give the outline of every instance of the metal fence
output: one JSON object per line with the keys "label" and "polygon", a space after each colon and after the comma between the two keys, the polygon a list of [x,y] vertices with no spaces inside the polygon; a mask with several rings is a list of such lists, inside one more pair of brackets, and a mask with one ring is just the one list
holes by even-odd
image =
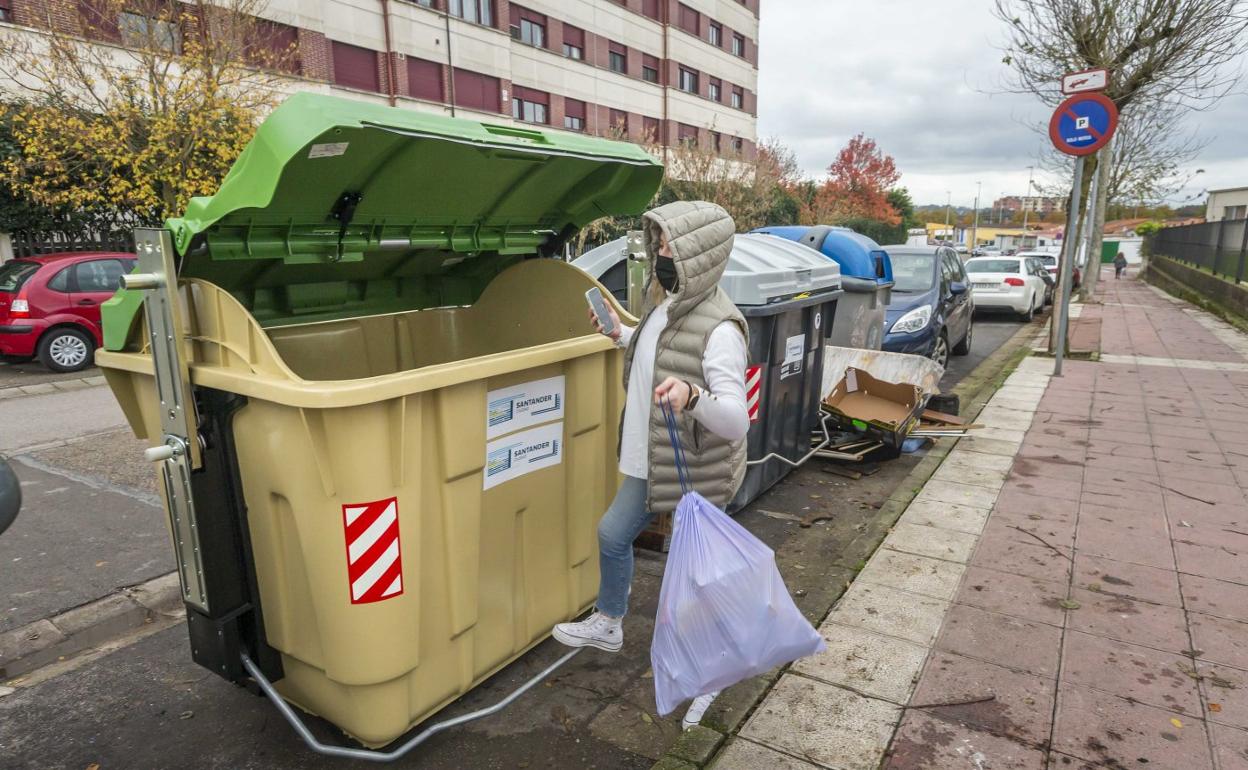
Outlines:
{"label": "metal fence", "polygon": [[99,232],[85,231],[69,234],[57,231],[42,231],[18,230],[10,234],[12,251],[15,257],[24,257],[65,252],[103,251],[126,252],[134,252],[134,242],[132,233],[127,231],[109,232]]}
{"label": "metal fence", "polygon": [[1246,264],[1248,260],[1248,219],[1237,219],[1166,228],[1157,231],[1151,238],[1151,253],[1168,257],[1209,270],[1213,273],[1239,282],[1244,280]]}

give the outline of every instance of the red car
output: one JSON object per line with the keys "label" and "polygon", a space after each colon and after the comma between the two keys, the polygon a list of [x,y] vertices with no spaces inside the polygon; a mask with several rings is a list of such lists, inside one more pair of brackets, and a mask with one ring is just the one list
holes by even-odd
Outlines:
{"label": "red car", "polygon": [[103,343],[100,305],[117,291],[122,276],[133,269],[138,259],[132,254],[101,252],[76,252],[15,259],[0,265],[0,355],[20,359],[39,358],[49,369],[60,372],[76,371],[91,366],[95,349]]}

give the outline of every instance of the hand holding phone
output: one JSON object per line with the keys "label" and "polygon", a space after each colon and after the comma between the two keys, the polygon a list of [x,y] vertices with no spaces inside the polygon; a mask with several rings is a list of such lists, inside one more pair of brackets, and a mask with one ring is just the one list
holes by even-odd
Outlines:
{"label": "hand holding phone", "polygon": [[612,311],[598,287],[594,287],[587,291],[585,295],[590,307],[591,320],[599,332],[613,339],[618,339],[620,332],[618,318]]}

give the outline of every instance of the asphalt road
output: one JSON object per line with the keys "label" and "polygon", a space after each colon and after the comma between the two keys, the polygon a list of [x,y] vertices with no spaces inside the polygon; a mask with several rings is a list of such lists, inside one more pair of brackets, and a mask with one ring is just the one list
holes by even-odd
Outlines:
{"label": "asphalt road", "polygon": [[[132,643],[38,683],[0,682],[0,754],[4,768],[248,768],[322,767],[330,763],[309,753],[269,703],[191,663],[185,626],[179,626],[136,636]],[[612,655],[589,649],[503,713],[438,735],[396,766],[406,768],[647,768],[679,735],[680,710],[664,719],[655,714],[648,650],[662,572],[662,556],[639,556],[623,652]],[[170,552],[163,540],[163,514],[151,505],[150,469],[140,468],[136,442],[118,431],[92,452],[43,451],[16,463],[32,502],[0,547],[0,596],[20,597],[5,608],[9,628],[51,608],[83,601],[111,584],[123,585],[169,568]],[[879,516],[878,508],[922,456],[910,455],[881,465],[878,473],[853,481],[823,471],[817,463],[804,466],[737,516],[740,522],[775,549],[780,569],[800,608],[816,620],[865,556],[863,534]],[[80,391],[0,400],[0,446],[27,446],[94,432],[122,422],[106,387]],[[436,720],[490,705],[564,651],[549,639],[438,715]],[[972,354],[953,358],[942,385],[949,388],[1017,331],[1021,324],[1003,317],[977,317]],[[707,714],[714,724],[731,723],[752,701],[751,681],[728,689]],[[782,516],[802,516],[814,509],[832,513],[832,519],[804,529]],[[324,741],[342,741],[332,725],[309,717],[313,731]],[[334,760],[334,767],[365,766]]]}

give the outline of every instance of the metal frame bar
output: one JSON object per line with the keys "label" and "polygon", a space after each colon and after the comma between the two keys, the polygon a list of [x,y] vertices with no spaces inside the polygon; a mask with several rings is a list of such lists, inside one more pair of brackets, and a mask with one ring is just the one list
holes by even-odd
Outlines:
{"label": "metal frame bar", "polygon": [[383,763],[390,762],[402,757],[434,735],[447,729],[497,713],[572,659],[586,648],[576,648],[567,653],[502,699],[491,706],[433,724],[397,748],[387,751],[351,748],[326,744],[318,740],[255,664],[245,653],[241,655],[242,664],[264,693],[310,749],[320,755]]}
{"label": "metal frame bar", "polygon": [[820,427],[823,433],[823,440],[816,445],[805,455],[795,462],[780,454],[773,452],[759,459],[747,461],[747,467],[763,464],[771,459],[777,459],[786,464],[796,468],[801,466],[810,458],[826,448],[831,442],[830,434],[826,424],[831,415],[821,412]]}

